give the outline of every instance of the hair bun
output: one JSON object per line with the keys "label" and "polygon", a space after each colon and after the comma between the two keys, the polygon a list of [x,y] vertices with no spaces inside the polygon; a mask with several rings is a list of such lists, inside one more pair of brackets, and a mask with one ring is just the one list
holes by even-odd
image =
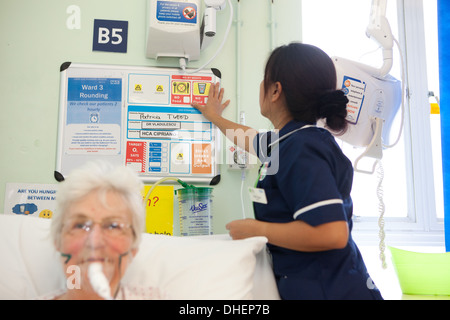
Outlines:
{"label": "hair bun", "polygon": [[348,99],[345,94],[342,90],[335,90],[333,91],[328,91],[321,95],[318,100],[318,105],[317,112],[318,118],[325,118],[327,127],[334,131],[340,131],[345,132],[347,125],[346,116],[347,118],[347,107]]}
{"label": "hair bun", "polygon": [[318,103],[318,114],[319,118],[325,118],[336,115],[342,115],[344,110],[346,115],[346,106],[348,102],[348,98],[347,98],[342,90],[334,90],[336,91],[327,92],[320,96]]}

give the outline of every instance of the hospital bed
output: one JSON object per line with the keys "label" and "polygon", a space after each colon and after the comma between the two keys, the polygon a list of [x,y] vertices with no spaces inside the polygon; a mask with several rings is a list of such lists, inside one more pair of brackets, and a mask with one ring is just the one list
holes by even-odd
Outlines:
{"label": "hospital bed", "polygon": [[[162,235],[143,234],[138,253],[123,278],[123,282],[132,285],[159,287],[173,300],[189,299],[196,300],[242,300],[247,299],[266,300],[279,299],[268,253],[265,248],[267,238],[259,237],[235,241],[231,240],[228,235],[218,235],[194,237],[174,237]],[[33,299],[50,293],[65,287],[66,281],[60,261],[60,257],[52,245],[49,233],[50,220],[29,216],[0,214],[0,253],[2,257],[0,267],[0,299]]]}

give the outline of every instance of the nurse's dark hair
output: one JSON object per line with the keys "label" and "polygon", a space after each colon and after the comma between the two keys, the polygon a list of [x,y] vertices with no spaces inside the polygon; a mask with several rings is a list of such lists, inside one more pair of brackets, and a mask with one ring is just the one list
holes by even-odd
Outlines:
{"label": "nurse's dark hair", "polygon": [[266,64],[264,78],[264,86],[266,96],[271,83],[280,82],[284,93],[288,109],[295,120],[304,121],[311,124],[315,124],[320,119],[324,119],[327,128],[340,135],[346,131],[348,123],[346,119],[347,113],[346,107],[348,100],[342,90],[337,90],[336,79],[336,71],[333,63],[330,57],[322,50],[314,46],[297,42],[293,42],[288,45],[284,45],[277,48],[272,52]]}

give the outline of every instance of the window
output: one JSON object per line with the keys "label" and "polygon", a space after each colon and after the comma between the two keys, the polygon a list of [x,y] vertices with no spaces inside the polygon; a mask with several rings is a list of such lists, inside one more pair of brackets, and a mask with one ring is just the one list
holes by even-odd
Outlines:
{"label": "window", "polygon": [[430,120],[432,148],[433,160],[436,212],[437,218],[442,221],[444,217],[443,196],[442,166],[441,143],[441,135],[440,116],[439,99],[440,95],[439,84],[439,68],[438,45],[437,16],[436,18],[437,8],[437,1],[427,1],[423,8],[424,10],[425,32],[427,36],[425,40],[426,48],[427,73],[428,87],[431,107]]}
{"label": "window", "polygon": [[[384,172],[381,188],[377,188],[381,178],[376,174],[355,173],[352,196],[354,202],[355,232],[362,234],[361,239],[378,240],[374,235],[378,230],[378,221],[380,213],[380,204],[377,194],[382,191],[383,196],[386,239],[397,243],[412,244],[424,243],[443,244],[443,215],[442,178],[440,150],[440,131],[436,124],[438,115],[430,114],[430,102],[428,92],[432,91],[438,96],[437,41],[437,17],[436,0],[400,0],[396,1],[388,0],[386,13],[395,39],[399,42],[404,61],[407,78],[407,98],[405,102],[404,125],[399,143],[394,147],[383,151],[382,165]],[[302,41],[320,47],[331,56],[336,56],[379,67],[382,62],[381,51],[376,43],[365,36],[365,31],[368,26],[372,0],[302,0]],[[390,74],[397,79],[402,80],[402,65],[398,47],[394,44],[394,64]],[[340,141],[344,153],[353,161],[363,152],[364,148],[356,148]],[[401,111],[398,112],[390,133],[391,138],[395,140],[400,129]],[[428,82],[422,75],[428,73]],[[425,29],[427,35],[425,44]]]}

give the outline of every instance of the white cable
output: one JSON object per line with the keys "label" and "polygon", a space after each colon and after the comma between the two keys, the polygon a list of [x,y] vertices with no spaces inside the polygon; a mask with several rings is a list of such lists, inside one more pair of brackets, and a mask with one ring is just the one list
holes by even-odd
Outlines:
{"label": "white cable", "polygon": [[245,174],[245,170],[243,167],[241,170],[241,204],[243,219],[246,219],[246,217],[244,205],[244,188]]}
{"label": "white cable", "polygon": [[368,51],[364,53],[358,57],[358,61],[362,61],[362,59],[366,56],[374,53],[383,48],[380,46],[378,46],[378,47],[372,50]]}
{"label": "white cable", "polygon": [[385,232],[384,228],[385,224],[384,217],[385,209],[385,205],[383,199],[383,189],[382,184],[384,177],[384,171],[381,160],[378,160],[377,163],[378,167],[377,168],[378,183],[377,188],[377,195],[379,203],[378,205],[379,213],[379,218],[378,222],[379,228],[379,236],[380,242],[379,241],[380,257],[380,261],[381,259],[383,269],[387,268],[385,253]]}
{"label": "white cable", "polygon": [[215,54],[203,65],[200,67],[194,70],[186,70],[186,73],[191,74],[191,73],[195,73],[203,69],[213,61],[222,49],[228,37],[229,31],[230,31],[233,20],[233,7],[230,0],[228,0],[228,4],[230,8],[230,16],[227,28],[222,42]]}
{"label": "white cable", "polygon": [[401,74],[402,79],[401,100],[401,121],[399,131],[397,138],[393,144],[389,145],[383,145],[384,148],[391,148],[395,146],[399,141],[402,133],[404,124],[405,106],[405,80],[406,82],[405,68],[403,54],[402,54],[400,46],[397,40],[394,38],[393,40],[395,43],[398,49],[400,57],[401,63]]}
{"label": "white cable", "polygon": [[178,182],[179,179],[174,177],[165,177],[163,178],[162,178],[152,185],[152,186],[147,193],[145,198],[144,199],[144,206],[147,206],[148,199],[149,199],[151,194],[156,186],[165,181],[169,180],[173,180]]}
{"label": "white cable", "polygon": [[183,73],[186,69],[186,59],[184,58],[180,58],[179,61],[180,68],[183,70]]}

